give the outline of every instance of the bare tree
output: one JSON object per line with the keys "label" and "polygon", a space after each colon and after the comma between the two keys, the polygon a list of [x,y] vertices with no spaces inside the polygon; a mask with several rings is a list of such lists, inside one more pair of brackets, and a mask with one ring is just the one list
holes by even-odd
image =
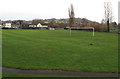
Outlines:
{"label": "bare tree", "polygon": [[113,20],[112,11],[111,3],[109,2],[104,2],[104,6],[105,14],[105,21],[107,25],[107,32],[111,31],[110,30],[110,26],[109,25],[112,21]]}
{"label": "bare tree", "polygon": [[69,17],[69,26],[72,27],[74,26],[74,23],[75,17],[73,5],[71,3],[71,7],[69,9],[68,7]]}
{"label": "bare tree", "polygon": [[118,33],[120,33],[120,0],[118,3]]}

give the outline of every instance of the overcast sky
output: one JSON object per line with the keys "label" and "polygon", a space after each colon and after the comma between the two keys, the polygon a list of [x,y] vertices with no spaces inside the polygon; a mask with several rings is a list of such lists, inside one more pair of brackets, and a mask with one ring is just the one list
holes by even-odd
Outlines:
{"label": "overcast sky", "polygon": [[36,18],[40,19],[57,18],[66,18],[70,17],[68,15],[68,6],[69,8],[70,4],[73,4],[75,11],[74,9],[75,13],[75,17],[86,18],[93,21],[101,22],[101,19],[104,18],[104,2],[108,1],[112,3],[112,7],[113,11],[114,21],[118,22],[118,1],[120,0],[0,0],[0,19],[3,20],[15,20],[19,19],[26,20],[31,20]]}
{"label": "overcast sky", "polygon": [[118,14],[118,23],[120,23],[120,2],[119,0],[119,4],[118,7],[119,5]]}

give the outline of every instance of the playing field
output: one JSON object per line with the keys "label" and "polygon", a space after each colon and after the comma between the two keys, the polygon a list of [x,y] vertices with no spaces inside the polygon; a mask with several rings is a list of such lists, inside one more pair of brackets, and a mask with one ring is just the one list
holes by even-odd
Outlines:
{"label": "playing field", "polygon": [[2,43],[3,47],[3,66],[5,67],[9,67],[25,69],[52,69],[67,70],[87,72],[117,72],[118,68],[118,34],[114,33],[107,33],[97,32],[95,33],[95,37],[92,36],[92,32],[78,31],[72,31],[72,35],[70,36],[68,30],[4,30],[2,31],[3,35]]}

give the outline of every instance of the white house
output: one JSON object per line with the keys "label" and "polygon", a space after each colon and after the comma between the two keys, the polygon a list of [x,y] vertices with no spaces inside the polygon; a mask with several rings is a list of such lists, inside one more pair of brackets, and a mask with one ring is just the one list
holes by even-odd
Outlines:
{"label": "white house", "polygon": [[0,30],[2,27],[2,25],[0,25]]}
{"label": "white house", "polygon": [[38,22],[37,27],[41,27],[43,26],[39,23]]}
{"label": "white house", "polygon": [[49,26],[43,25],[42,26],[39,22],[37,25],[37,27],[46,28]]}
{"label": "white house", "polygon": [[12,24],[10,23],[5,23],[5,26],[4,27],[8,28],[12,28]]}
{"label": "white house", "polygon": [[29,27],[32,28],[36,28],[45,29],[49,27],[45,25],[41,25],[41,23],[37,23],[39,24],[30,24]]}

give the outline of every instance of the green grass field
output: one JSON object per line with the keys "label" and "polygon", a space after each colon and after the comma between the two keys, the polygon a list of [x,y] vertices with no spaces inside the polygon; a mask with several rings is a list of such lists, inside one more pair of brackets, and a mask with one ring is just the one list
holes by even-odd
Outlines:
{"label": "green grass field", "polygon": [[97,32],[95,33],[95,37],[92,36],[92,32],[78,31],[72,31],[72,36],[69,35],[69,31],[65,30],[3,30],[2,33],[3,33],[3,37],[2,41],[3,45],[3,66],[8,67],[18,68],[25,69],[53,69],[66,70],[88,72],[117,72],[118,70],[118,34],[114,33],[107,33]]}

